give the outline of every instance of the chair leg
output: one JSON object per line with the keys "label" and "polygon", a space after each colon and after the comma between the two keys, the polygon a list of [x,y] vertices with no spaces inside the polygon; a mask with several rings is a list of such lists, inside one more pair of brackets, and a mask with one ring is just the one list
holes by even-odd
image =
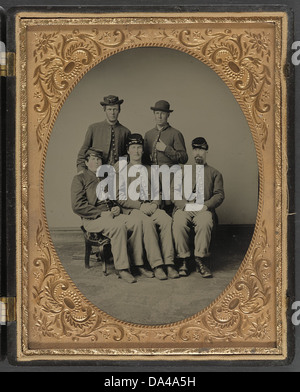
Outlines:
{"label": "chair leg", "polygon": [[90,258],[91,251],[92,249],[92,247],[86,240],[85,245],[85,268],[90,268],[89,262]]}
{"label": "chair leg", "polygon": [[105,247],[104,245],[100,245],[99,248],[100,257],[102,262],[102,267],[103,273],[106,277],[108,275],[107,270],[107,263],[105,251]]}

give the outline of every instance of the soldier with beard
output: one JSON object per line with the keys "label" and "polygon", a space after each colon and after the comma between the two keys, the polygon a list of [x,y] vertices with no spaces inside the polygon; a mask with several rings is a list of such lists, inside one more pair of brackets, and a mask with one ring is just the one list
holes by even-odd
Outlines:
{"label": "soldier with beard", "polygon": [[[216,214],[215,209],[220,206],[224,199],[223,177],[219,171],[207,164],[208,145],[206,141],[203,137],[197,137],[192,142],[193,154],[196,165],[204,165],[204,204],[201,208],[196,208],[195,201],[190,202],[186,200],[174,200],[175,210],[173,217],[173,234],[177,255],[182,261],[179,273],[182,276],[186,276],[188,263],[191,256],[190,245],[190,235],[191,227],[194,227],[195,234],[194,245],[194,254],[196,263],[198,270],[202,277],[207,278],[213,276],[207,264],[207,259],[209,255],[209,250],[211,239],[211,234],[216,218]],[[196,189],[195,180],[193,177],[193,193]]]}

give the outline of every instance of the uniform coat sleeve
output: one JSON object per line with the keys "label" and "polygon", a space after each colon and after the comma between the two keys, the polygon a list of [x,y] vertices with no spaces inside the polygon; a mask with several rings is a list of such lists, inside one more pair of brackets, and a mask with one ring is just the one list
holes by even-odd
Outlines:
{"label": "uniform coat sleeve", "polygon": [[[125,209],[131,210],[132,209],[140,209],[142,203],[138,200],[133,200],[128,197],[128,187],[130,183],[130,179],[127,178],[128,183],[127,185],[127,189],[124,189],[124,186],[120,185],[119,180],[120,182],[120,174],[121,173],[117,172],[116,182],[117,186],[117,202],[119,206]],[[125,196],[126,193],[126,198]]]}
{"label": "uniform coat sleeve", "polygon": [[87,131],[85,137],[83,144],[79,151],[77,159],[77,167],[78,171],[84,170],[86,169],[85,160],[85,155],[87,151],[93,144],[93,136],[92,127],[90,126]]}
{"label": "uniform coat sleeve", "polygon": [[220,206],[224,200],[225,198],[224,188],[223,183],[223,178],[222,174],[217,171],[214,174],[212,183],[211,196],[210,198],[204,201],[204,205],[206,205],[209,210],[213,210]]}
{"label": "uniform coat sleeve", "polygon": [[151,152],[150,141],[149,133],[148,131],[145,135],[144,140],[144,149],[143,160],[144,164],[149,165],[151,165],[151,160],[152,162],[151,156]]}
{"label": "uniform coat sleeve", "polygon": [[71,189],[71,200],[73,212],[83,218],[95,219],[101,216],[101,210],[94,205],[89,203],[86,193],[85,189],[85,185],[82,176],[78,175],[73,178]]}
{"label": "uniform coat sleeve", "polygon": [[[214,169],[210,167],[206,167],[204,171],[204,205],[207,206],[208,210],[213,211],[222,204],[225,198],[224,188],[223,183],[223,177],[221,173]],[[175,200],[173,196],[172,201],[176,209],[181,209],[183,210],[188,202],[183,196],[183,200]],[[180,192],[180,188],[176,190]],[[171,192],[171,197],[173,194]],[[183,184],[182,187],[183,190]]]}
{"label": "uniform coat sleeve", "polygon": [[172,160],[172,162],[179,164],[185,164],[188,160],[188,155],[186,151],[185,141],[184,140],[183,136],[180,132],[176,132],[174,136],[174,142],[173,146],[169,145],[167,145],[165,151],[165,155]]}

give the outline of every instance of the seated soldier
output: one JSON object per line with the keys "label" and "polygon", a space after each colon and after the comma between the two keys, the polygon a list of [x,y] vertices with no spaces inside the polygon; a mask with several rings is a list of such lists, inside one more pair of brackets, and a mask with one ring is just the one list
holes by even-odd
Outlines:
{"label": "seated soldier", "polygon": [[148,277],[153,277],[153,273],[146,270],[143,266],[143,243],[142,222],[133,219],[129,216],[120,214],[120,207],[115,205],[109,200],[99,200],[97,196],[97,189],[100,179],[96,176],[97,170],[102,164],[102,152],[91,147],[87,152],[85,158],[85,162],[87,169],[76,175],[73,180],[71,188],[71,198],[73,211],[82,218],[82,223],[87,232],[91,232],[100,233],[109,238],[111,242],[111,250],[117,275],[129,283],[137,282],[130,272],[130,262],[128,254],[127,242],[128,240],[132,255],[132,261],[142,274]]}
{"label": "seated soldier", "polygon": [[[194,226],[195,235],[194,242],[194,253],[197,269],[204,278],[212,277],[212,273],[207,264],[207,259],[209,255],[209,250],[211,239],[211,234],[216,216],[215,209],[220,206],[224,199],[223,178],[220,172],[207,164],[207,158],[208,144],[204,138],[198,137],[192,141],[193,154],[196,165],[204,165],[204,204],[201,209],[196,206],[195,201],[179,200],[174,200],[175,208],[173,219],[173,233],[176,253],[178,257],[183,261],[178,273],[182,276],[187,276],[187,264],[191,256],[190,243],[190,236],[191,226]],[[193,192],[196,192],[196,184],[193,177]]]}
{"label": "seated soldier", "polygon": [[[150,166],[142,165],[143,149],[143,137],[139,134],[133,134],[128,137],[128,147],[129,163],[127,166],[127,170],[133,169],[146,171],[145,176],[141,175],[137,178],[127,176],[127,193],[126,197],[120,197],[122,190],[119,189],[117,200],[124,214],[132,216],[143,223],[144,245],[147,258],[156,278],[163,280],[170,278],[178,278],[179,274],[174,267],[174,247],[172,233],[172,218],[164,211],[160,209],[161,200],[152,201],[150,197],[151,181]],[[135,186],[133,182],[139,180],[136,190],[139,187],[138,198],[130,197],[130,185]],[[162,267],[166,266],[167,275]],[[147,180],[147,184],[142,183]],[[122,174],[120,170],[119,176]],[[121,183],[117,180],[117,184]]]}

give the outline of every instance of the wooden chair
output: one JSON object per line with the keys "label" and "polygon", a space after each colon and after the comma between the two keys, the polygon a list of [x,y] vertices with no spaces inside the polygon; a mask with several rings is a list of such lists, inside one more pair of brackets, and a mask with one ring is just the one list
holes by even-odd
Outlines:
{"label": "wooden chair", "polygon": [[[80,227],[83,232],[85,241],[85,268],[90,268],[90,255],[96,255],[98,261],[102,263],[103,274],[106,276],[107,275],[107,263],[111,255],[111,246],[109,238],[105,237],[100,233],[91,233],[87,232],[83,226]],[[97,251],[92,250],[95,247],[97,247]]]}

